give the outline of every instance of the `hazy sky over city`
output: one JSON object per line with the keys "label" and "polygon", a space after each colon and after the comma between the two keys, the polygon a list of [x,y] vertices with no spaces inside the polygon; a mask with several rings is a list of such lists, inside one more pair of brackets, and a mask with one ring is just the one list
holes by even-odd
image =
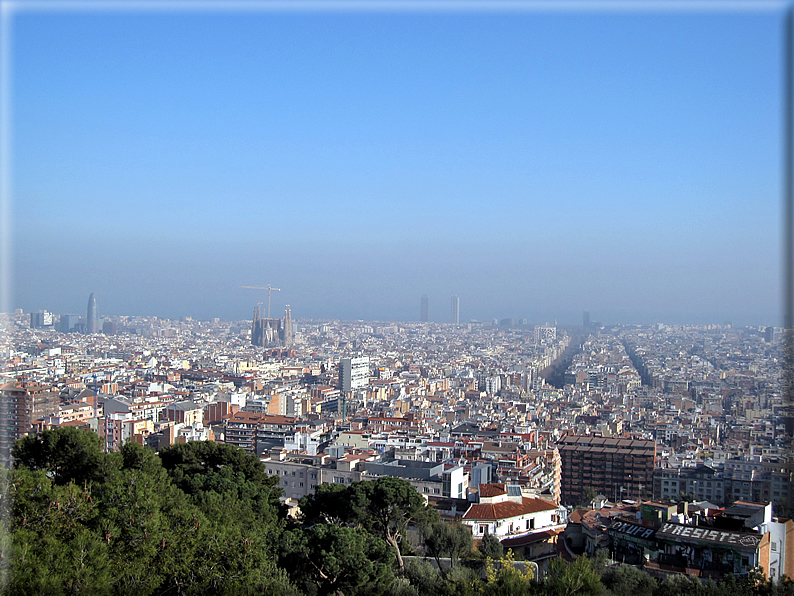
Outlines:
{"label": "hazy sky over city", "polygon": [[20,12],[13,20],[13,308],[84,313],[90,292],[97,293],[100,316],[128,314],[244,320],[267,294],[238,286],[273,284],[273,313],[290,303],[293,317],[418,320],[421,294],[429,295],[430,320],[448,322],[452,294],[460,295],[461,319],[526,318],[531,322],[580,323],[583,309],[602,322],[781,324],[781,100],[782,12],[643,12],[331,11],[311,12]]}

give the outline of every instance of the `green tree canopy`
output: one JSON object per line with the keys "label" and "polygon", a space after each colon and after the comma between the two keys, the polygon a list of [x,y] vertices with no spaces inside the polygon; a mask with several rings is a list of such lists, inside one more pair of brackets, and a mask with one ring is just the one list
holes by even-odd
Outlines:
{"label": "green tree canopy", "polygon": [[64,485],[71,481],[81,485],[88,481],[100,480],[106,472],[101,440],[95,433],[75,427],[59,427],[44,431],[39,435],[30,435],[16,442],[12,450],[12,457],[16,468],[23,467],[33,471],[39,470],[44,471],[55,484]]}
{"label": "green tree canopy", "polygon": [[602,596],[606,591],[598,575],[593,568],[589,559],[585,557],[578,557],[570,563],[559,557],[551,560],[545,583],[546,593],[552,596]]}
{"label": "green tree canopy", "polygon": [[395,551],[401,575],[404,569],[400,546],[408,526],[411,522],[424,527],[440,519],[438,512],[426,504],[424,499],[408,481],[397,477],[384,476],[375,480],[355,483],[351,486],[353,508],[357,519],[375,535],[385,540]]}
{"label": "green tree canopy", "polygon": [[485,595],[490,596],[525,596],[531,594],[540,594],[544,593],[537,582],[533,569],[529,567],[521,570],[516,566],[513,555],[512,550],[508,550],[507,554],[496,561],[489,559],[486,566],[486,576]]}
{"label": "green tree canopy", "polygon": [[297,594],[284,570],[278,568],[275,557],[283,522],[274,516],[278,494],[256,458],[241,457],[238,449],[212,443],[182,445],[168,451],[172,474],[180,481],[177,487],[156,453],[135,443],[125,443],[117,453],[103,453],[95,435],[87,430],[61,428],[19,441],[14,450],[18,457],[7,482],[11,503],[8,520],[11,533],[11,566],[6,589],[7,594],[182,594]]}
{"label": "green tree canopy", "polygon": [[430,556],[434,557],[440,570],[446,575],[446,571],[439,560],[443,557],[450,557],[450,569],[456,566],[459,558],[469,553],[473,547],[472,533],[468,527],[459,523],[452,524],[444,522],[438,522],[426,527],[423,531],[425,535],[424,543]]}
{"label": "green tree canopy", "polygon": [[314,493],[301,498],[299,505],[303,523],[308,526],[318,523],[346,524],[357,523],[354,512],[351,507],[352,492],[347,485],[335,483],[323,483],[317,486]]}
{"label": "green tree canopy", "polygon": [[503,556],[504,550],[502,545],[498,538],[490,534],[485,534],[478,545],[478,549],[484,557],[490,557],[491,559],[498,560]]}
{"label": "green tree canopy", "polygon": [[615,596],[653,596],[654,590],[657,586],[657,582],[652,577],[642,570],[629,565],[621,564],[614,567],[607,567],[601,577],[601,581],[608,590]]}
{"label": "green tree canopy", "polygon": [[354,595],[359,594],[384,593],[393,580],[391,567],[394,556],[392,549],[382,540],[359,528],[342,527],[330,524],[318,524],[305,529],[297,529],[286,533],[282,563],[284,567],[291,570],[293,578],[298,584],[311,585],[316,589],[319,596],[334,594]]}
{"label": "green tree canopy", "polygon": [[212,441],[195,441],[163,448],[159,453],[162,465],[175,485],[195,500],[206,513],[242,516],[251,523],[250,514],[269,520],[280,511],[279,498],[282,493],[277,486],[278,478],[267,474],[264,465],[257,457],[236,446]]}

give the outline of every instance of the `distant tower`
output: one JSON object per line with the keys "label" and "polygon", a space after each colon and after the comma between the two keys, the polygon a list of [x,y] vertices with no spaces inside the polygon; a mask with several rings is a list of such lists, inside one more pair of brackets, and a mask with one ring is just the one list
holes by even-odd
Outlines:
{"label": "distant tower", "polygon": [[428,297],[425,293],[421,298],[420,319],[421,322],[428,322],[429,318],[428,319],[429,307],[429,301]]}
{"label": "distant tower", "polygon": [[88,334],[95,334],[99,332],[97,306],[97,301],[95,293],[92,292],[89,297],[87,309],[86,330]]}
{"label": "distant tower", "polygon": [[584,311],[583,314],[583,325],[584,329],[589,329],[591,324],[590,319],[590,312],[588,311]]}
{"label": "distant tower", "polygon": [[258,304],[254,310],[253,315],[252,334],[252,338],[251,345],[256,346],[263,347],[263,327],[262,322],[260,318],[260,309]]}
{"label": "distant tower", "polygon": [[282,339],[282,343],[284,347],[288,348],[292,347],[293,341],[293,331],[291,319],[291,313],[290,306],[286,304],[284,319],[283,317],[282,332],[283,337]]}
{"label": "distant tower", "polygon": [[460,324],[460,315],[459,310],[460,304],[460,300],[458,296],[452,296],[451,301],[451,322],[456,325]]}

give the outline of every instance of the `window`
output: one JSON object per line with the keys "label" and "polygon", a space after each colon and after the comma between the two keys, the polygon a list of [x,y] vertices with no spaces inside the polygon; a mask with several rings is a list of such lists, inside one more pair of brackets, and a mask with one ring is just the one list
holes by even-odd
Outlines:
{"label": "window", "polygon": [[434,488],[433,490],[433,494],[440,494],[440,489],[438,488]]}
{"label": "window", "polygon": [[300,482],[299,485],[301,488],[305,485],[304,484],[303,482]]}
{"label": "window", "polygon": [[776,552],[777,550],[777,543],[775,542],[771,542],[771,550],[772,552]]}
{"label": "window", "polygon": [[427,487],[423,487],[423,492],[425,493],[429,493],[430,491],[431,490]]}

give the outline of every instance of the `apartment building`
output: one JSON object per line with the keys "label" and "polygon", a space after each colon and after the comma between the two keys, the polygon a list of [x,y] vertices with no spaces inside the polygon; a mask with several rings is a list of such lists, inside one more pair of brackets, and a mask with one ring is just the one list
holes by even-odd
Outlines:
{"label": "apartment building", "polygon": [[557,442],[562,462],[561,502],[567,505],[576,504],[586,488],[592,488],[596,493],[612,498],[650,499],[653,491],[653,476],[656,457],[656,442],[648,440],[618,439],[590,436],[567,435]]}

